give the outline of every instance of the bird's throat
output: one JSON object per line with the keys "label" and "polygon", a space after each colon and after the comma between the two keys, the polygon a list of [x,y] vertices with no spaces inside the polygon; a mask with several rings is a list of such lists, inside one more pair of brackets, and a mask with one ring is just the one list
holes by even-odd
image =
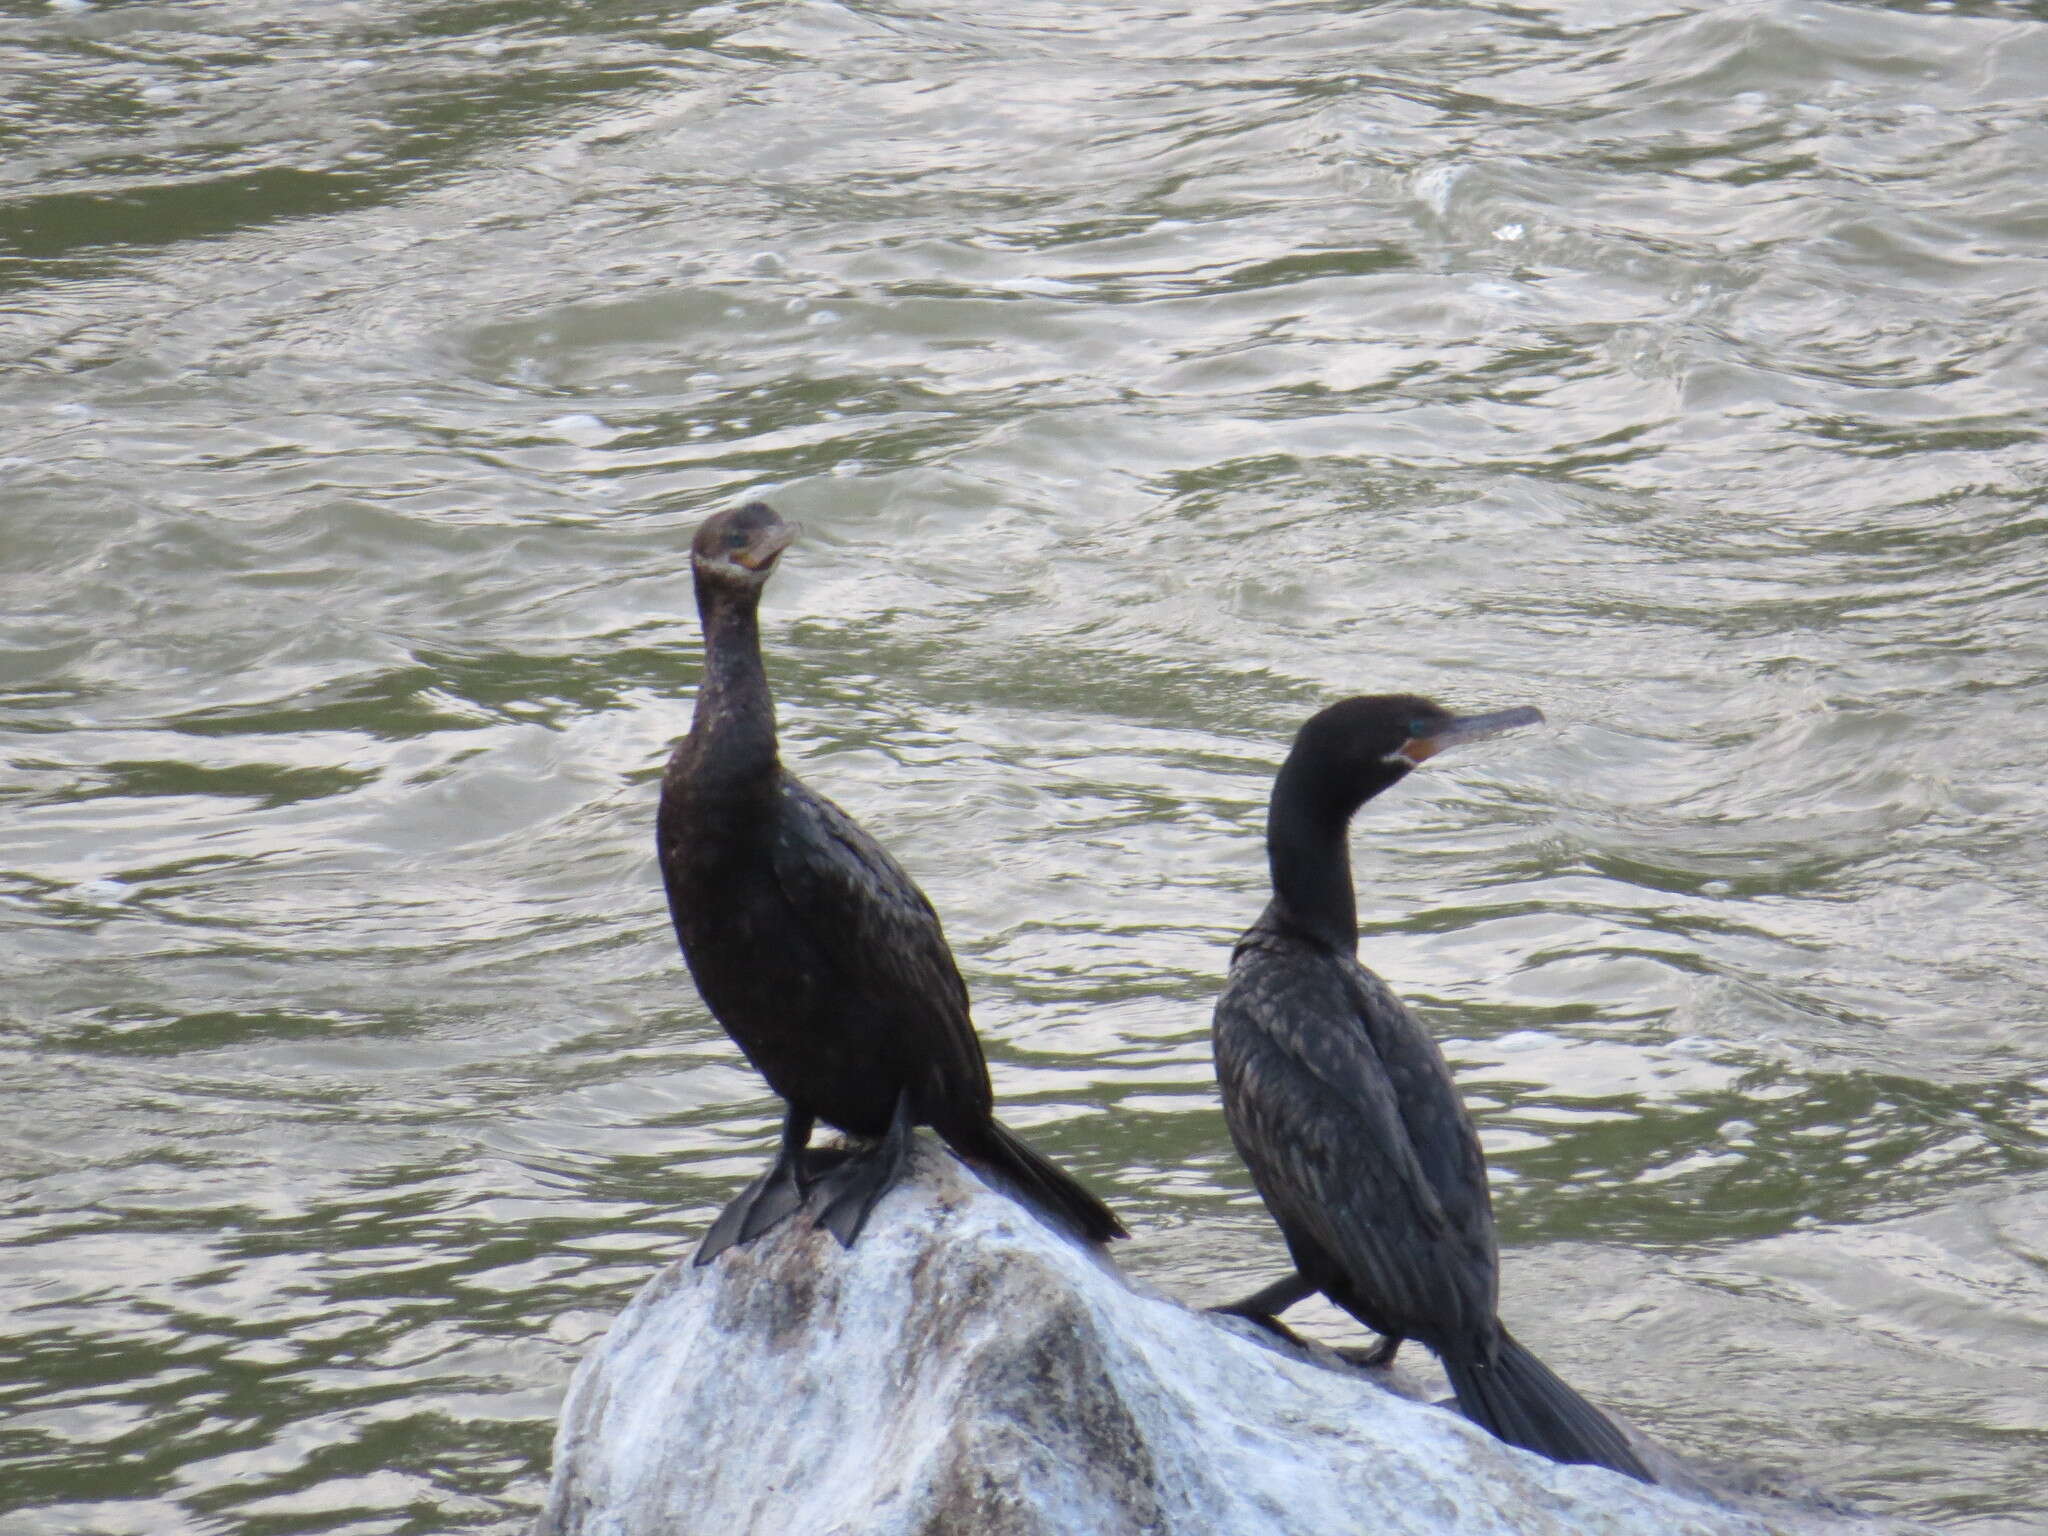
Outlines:
{"label": "bird's throat", "polygon": [[751,782],[766,783],[774,778],[778,765],[775,709],[762,658],[758,622],[759,589],[734,591],[698,579],[698,602],[705,639],[704,675],[695,703],[690,740],[702,774],[735,787]]}
{"label": "bird's throat", "polygon": [[1290,927],[1342,954],[1354,953],[1358,939],[1357,910],[1348,850],[1349,810],[1339,814],[1275,792],[1268,823],[1268,855],[1277,913]]}

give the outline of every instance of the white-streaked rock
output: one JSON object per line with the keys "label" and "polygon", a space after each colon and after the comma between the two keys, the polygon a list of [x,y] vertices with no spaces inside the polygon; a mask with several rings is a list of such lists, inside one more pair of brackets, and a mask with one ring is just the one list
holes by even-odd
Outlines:
{"label": "white-streaked rock", "polygon": [[1904,1529],[1787,1508],[1758,1512],[1716,1507],[1594,1468],[1561,1466],[1502,1444],[1453,1413],[1391,1393],[1364,1373],[1323,1363],[1130,1284],[1104,1260],[1057,1234],[928,1143],[920,1143],[913,1173],[882,1202],[852,1252],[800,1219],[700,1270],[682,1258],[646,1285],[576,1374],[558,1429],[552,1494],[535,1536],[1388,1536],[1786,1536]]}

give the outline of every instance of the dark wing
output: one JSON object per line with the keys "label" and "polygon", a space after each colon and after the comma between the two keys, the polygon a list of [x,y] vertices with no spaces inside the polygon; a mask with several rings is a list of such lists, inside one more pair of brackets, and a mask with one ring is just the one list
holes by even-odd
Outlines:
{"label": "dark wing", "polygon": [[[1399,1084],[1411,1071],[1403,1060],[1391,1074],[1374,1039],[1402,1022],[1362,1017],[1366,1004],[1347,965],[1332,956],[1297,951],[1270,957],[1253,952],[1236,966],[1215,1018],[1216,1059],[1228,1124],[1261,1194],[1289,1239],[1318,1251],[1341,1271],[1351,1298],[1380,1330],[1429,1339],[1489,1325],[1494,1307],[1495,1269],[1482,1163],[1476,1191],[1464,1178],[1442,1186],[1430,1173],[1445,1149],[1418,1145]],[[1456,1140],[1473,1138],[1445,1074],[1439,1091],[1451,1094]]]}
{"label": "dark wing", "polygon": [[780,889],[832,970],[832,981],[845,1007],[878,1031],[877,1045],[954,1103],[965,1094],[986,1110],[990,1097],[985,1062],[970,1020],[968,995],[933,907],[903,868],[844,811],[785,772],[781,785],[770,860]]}
{"label": "dark wing", "polygon": [[1490,1195],[1483,1153],[1474,1127],[1440,1049],[1430,1033],[1378,976],[1353,961],[1346,965],[1357,1017],[1391,1089],[1411,1147],[1449,1222],[1472,1240],[1483,1241],[1491,1254],[1494,1241]]}

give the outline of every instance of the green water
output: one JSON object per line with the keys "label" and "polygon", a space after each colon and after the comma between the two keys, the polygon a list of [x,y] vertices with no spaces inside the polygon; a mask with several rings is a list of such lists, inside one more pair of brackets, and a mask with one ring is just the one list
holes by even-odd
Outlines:
{"label": "green water", "polygon": [[1178,1295],[1215,1301],[1273,1273],[1279,1247],[1224,1139],[1205,1038],[1231,939],[1262,903],[1262,798],[1293,726],[1343,693],[1414,688],[1468,710],[1540,703],[1552,726],[1433,763],[1359,823],[1363,951],[1440,1033],[1493,1154],[1511,1324],[1568,1377],[1688,1454],[1786,1467],[1874,1507],[1979,1536],[2048,1531],[2048,1057],[2040,995],[2048,917],[2048,19],[2022,5],[1762,3],[743,5],[72,3],[0,6],[0,1522],[6,1536],[518,1533],[542,1494],[558,1395],[586,1344],[767,1157],[776,1107],[698,1005],[676,958],[650,854],[654,777],[698,676],[686,540],[705,512],[764,491],[808,526],[765,610],[788,756],[891,846],[940,907],[969,981],[1007,1118],[1109,1195],[1137,1231],[1123,1262]]}

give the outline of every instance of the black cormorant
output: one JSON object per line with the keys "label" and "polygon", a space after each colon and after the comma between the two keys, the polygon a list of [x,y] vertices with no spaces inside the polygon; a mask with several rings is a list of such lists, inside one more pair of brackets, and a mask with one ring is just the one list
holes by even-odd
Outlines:
{"label": "black cormorant", "polygon": [[1485,1164],[1477,1136],[1434,1039],[1381,980],[1356,960],[1357,917],[1347,843],[1349,823],[1359,807],[1440,749],[1542,720],[1533,707],[1462,718],[1419,696],[1349,698],[1318,713],[1302,727],[1273,787],[1266,835],[1274,896],[1234,949],[1228,984],[1214,1015],[1215,1058],[1229,1132],[1289,1247],[1297,1272],[1224,1310],[1285,1333],[1276,1313],[1318,1290],[1385,1340],[1373,1358],[1388,1361],[1403,1339],[1418,1339],[1440,1357],[1464,1414],[1506,1441],[1563,1462],[1596,1464],[1651,1482],[1621,1431],[1512,1338],[1497,1317],[1498,1260]]}
{"label": "black cormorant", "polygon": [[[1007,1178],[1030,1201],[1090,1241],[1124,1235],[1116,1216],[1069,1175],[1030,1148],[994,1118],[989,1078],[962,982],[934,910],[910,877],[857,823],[782,767],[757,623],[758,598],[797,528],[759,501],[708,519],[695,534],[691,561],[706,650],[690,734],[675,747],[663,776],[656,843],[674,925],[691,974],[709,1009],[787,1105],[779,1155],[769,1171],[723,1211],[699,1247],[698,1264],[765,1231],[815,1195],[819,1221],[849,1246],[904,1164],[915,1124],[929,1124],[958,1154]],[[817,1119],[881,1145],[851,1159],[805,1151]]]}

